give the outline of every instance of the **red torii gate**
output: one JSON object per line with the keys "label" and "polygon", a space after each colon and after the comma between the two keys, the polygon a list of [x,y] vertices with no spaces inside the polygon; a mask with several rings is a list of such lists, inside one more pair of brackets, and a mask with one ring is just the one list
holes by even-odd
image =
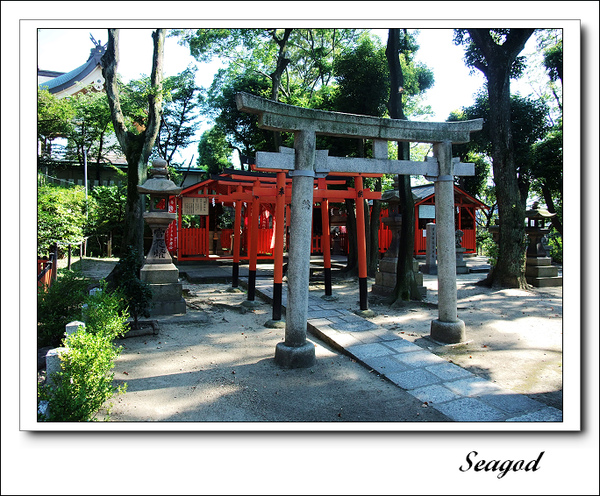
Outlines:
{"label": "red torii gate", "polygon": [[[232,278],[232,287],[238,288],[241,241],[242,203],[248,205],[250,210],[248,226],[249,235],[248,250],[249,272],[247,304],[252,305],[255,300],[256,266],[258,258],[259,218],[260,205],[266,203],[275,204],[274,226],[275,225],[273,258],[274,262],[274,286],[273,321],[281,321],[281,309],[285,218],[289,219],[292,180],[287,170],[271,170],[271,173],[229,170],[220,175],[186,188],[176,199],[178,206],[178,239],[177,248],[178,260],[183,260],[179,251],[183,242],[182,223],[182,215],[185,215],[184,198],[194,198],[203,199],[197,210],[208,213],[208,204],[213,202],[235,207],[232,254],[223,258],[233,259]],[[363,177],[381,177],[382,174],[358,173],[333,173],[326,176],[315,178],[314,183],[312,208],[316,202],[321,204],[322,240],[324,262],[325,296],[331,296],[331,256],[330,249],[329,202],[342,202],[347,199],[381,199],[381,192],[375,192],[363,187]],[[358,246],[359,277],[366,278],[366,242],[364,208],[356,208]],[[354,178],[356,187],[343,189],[328,189],[329,185],[345,185],[347,178]],[[190,257],[186,260],[197,260],[210,258],[206,255],[199,257]],[[282,147],[280,151],[284,153],[294,151]],[[201,242],[208,242],[204,237]],[[287,207],[288,215],[284,215]],[[209,229],[205,228],[205,236]]]}

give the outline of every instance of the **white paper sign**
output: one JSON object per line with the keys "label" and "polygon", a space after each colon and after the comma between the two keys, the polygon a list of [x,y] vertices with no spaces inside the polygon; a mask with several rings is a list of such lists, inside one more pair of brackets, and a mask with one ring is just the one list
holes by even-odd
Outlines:
{"label": "white paper sign", "polygon": [[182,215],[208,215],[209,211],[209,207],[208,198],[188,197],[184,197],[182,203]]}

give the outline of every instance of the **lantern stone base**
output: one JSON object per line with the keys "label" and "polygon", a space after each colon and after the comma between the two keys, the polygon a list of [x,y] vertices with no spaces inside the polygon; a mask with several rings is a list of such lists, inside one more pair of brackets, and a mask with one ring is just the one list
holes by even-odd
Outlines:
{"label": "lantern stone base", "polygon": [[[381,296],[389,296],[394,289],[396,284],[397,270],[397,258],[387,258],[385,257],[380,260],[378,271],[375,275],[375,284],[372,285],[371,290],[374,294]],[[426,294],[427,289],[423,285],[423,273],[419,272],[419,265],[418,261],[413,259],[413,269],[420,294],[424,297]]]}
{"label": "lantern stone base", "polygon": [[142,282],[148,283],[152,292],[152,298],[150,306],[150,316],[165,315],[186,314],[186,304],[182,294],[182,284],[178,280],[179,272],[176,266],[171,263],[166,264],[145,264],[140,271],[140,278]]}
{"label": "lantern stone base", "polygon": [[558,287],[562,286],[562,277],[558,275],[558,267],[551,265],[551,257],[527,257],[526,264],[526,271],[525,273],[527,282],[536,287]]}
{"label": "lantern stone base", "polygon": [[467,266],[466,262],[464,259],[464,253],[466,249],[461,247],[457,247],[456,250],[456,273],[459,274],[465,274],[469,273],[469,270]]}

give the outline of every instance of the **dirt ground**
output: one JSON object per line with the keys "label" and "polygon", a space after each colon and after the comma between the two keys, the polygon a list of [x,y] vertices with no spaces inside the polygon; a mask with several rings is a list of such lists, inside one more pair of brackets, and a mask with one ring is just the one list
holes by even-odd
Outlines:
{"label": "dirt ground", "polygon": [[[271,316],[271,306],[264,301],[251,311],[241,306],[247,294],[228,291],[229,284],[191,284],[184,281],[184,294],[188,308],[186,316],[161,319],[159,334],[121,339],[123,350],[114,368],[116,382],[127,382],[127,393],[115,399],[110,420],[117,422],[138,421],[345,422],[443,422],[447,420],[441,413],[426,407],[399,388],[313,336],[308,337],[316,345],[317,365],[306,370],[281,370],[273,361],[275,345],[284,338],[284,330],[264,327]],[[528,291],[509,289],[497,290],[474,285],[486,274],[458,275],[458,315],[465,321],[468,343],[458,346],[440,346],[428,339],[430,322],[437,318],[437,278],[425,274],[424,283],[428,290],[424,302],[392,307],[369,292],[369,304],[375,315],[370,320],[484,378],[556,408],[562,409],[562,349],[562,288],[533,289]],[[358,311],[358,284],[354,278],[343,278],[334,276],[333,292],[341,308]],[[85,274],[101,278],[115,261],[84,259]],[[311,282],[311,292],[323,293],[322,283]]]}

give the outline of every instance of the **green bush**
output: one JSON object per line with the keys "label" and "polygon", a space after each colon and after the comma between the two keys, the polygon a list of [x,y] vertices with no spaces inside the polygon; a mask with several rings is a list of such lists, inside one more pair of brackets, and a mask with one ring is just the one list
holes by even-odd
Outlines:
{"label": "green bush", "polygon": [[64,188],[52,185],[38,186],[37,216],[38,224],[37,234],[38,238],[38,256],[46,256],[51,245],[58,243],[78,242],[82,239],[86,223],[86,216],[85,191],[83,187]]}
{"label": "green bush", "polygon": [[481,230],[477,232],[477,242],[484,256],[488,257],[488,263],[493,266],[496,264],[499,252],[499,248],[497,243],[493,239],[492,235],[489,231],[485,230]]}
{"label": "green bush", "polygon": [[138,319],[142,316],[149,317],[149,310],[152,297],[152,292],[149,285],[141,281],[139,277],[142,263],[137,251],[130,246],[127,250],[127,252],[119,261],[115,269],[118,276],[113,284],[114,289],[121,294],[125,301],[129,312],[134,320],[133,327],[138,329]]}
{"label": "green bush", "polygon": [[[112,340],[123,335],[127,329],[126,323],[128,316],[122,309],[122,301],[119,293],[102,291],[86,298],[86,325],[64,339],[63,344],[67,349],[61,356],[61,371],[54,373],[52,377],[53,386],[46,384],[39,387],[38,394],[39,400],[48,402],[47,415],[40,415],[39,419],[49,421],[74,422],[96,420],[99,411],[112,396],[123,393],[126,389],[126,384],[117,387],[113,385],[114,373],[110,372],[123,347],[114,344]],[[110,411],[108,407],[106,414],[106,420]]]}
{"label": "green bush", "polygon": [[[87,247],[90,256],[103,254],[105,248],[99,240],[107,240],[110,235],[112,239],[113,252],[117,253],[120,247],[123,234],[123,230],[127,195],[125,186],[114,186],[96,186],[91,191],[90,196],[88,224],[86,230],[86,235],[90,236],[90,240]],[[93,239],[95,243],[91,241]]]}
{"label": "green bush", "polygon": [[108,292],[106,282],[101,281],[100,288],[92,294],[86,297],[82,313],[87,332],[104,335],[111,339],[121,337],[127,330],[126,322],[129,316],[127,310],[127,303],[122,294],[118,291]]}
{"label": "green bush", "polygon": [[559,232],[555,228],[548,234],[548,243],[550,247],[550,256],[552,257],[552,261],[556,263],[562,264],[563,260],[563,246],[562,237]]}
{"label": "green bush", "polygon": [[57,279],[48,289],[38,288],[37,300],[38,346],[58,346],[64,336],[66,323],[76,320],[82,320],[82,306],[86,297],[89,280],[85,278],[78,272],[66,270],[58,270]]}

